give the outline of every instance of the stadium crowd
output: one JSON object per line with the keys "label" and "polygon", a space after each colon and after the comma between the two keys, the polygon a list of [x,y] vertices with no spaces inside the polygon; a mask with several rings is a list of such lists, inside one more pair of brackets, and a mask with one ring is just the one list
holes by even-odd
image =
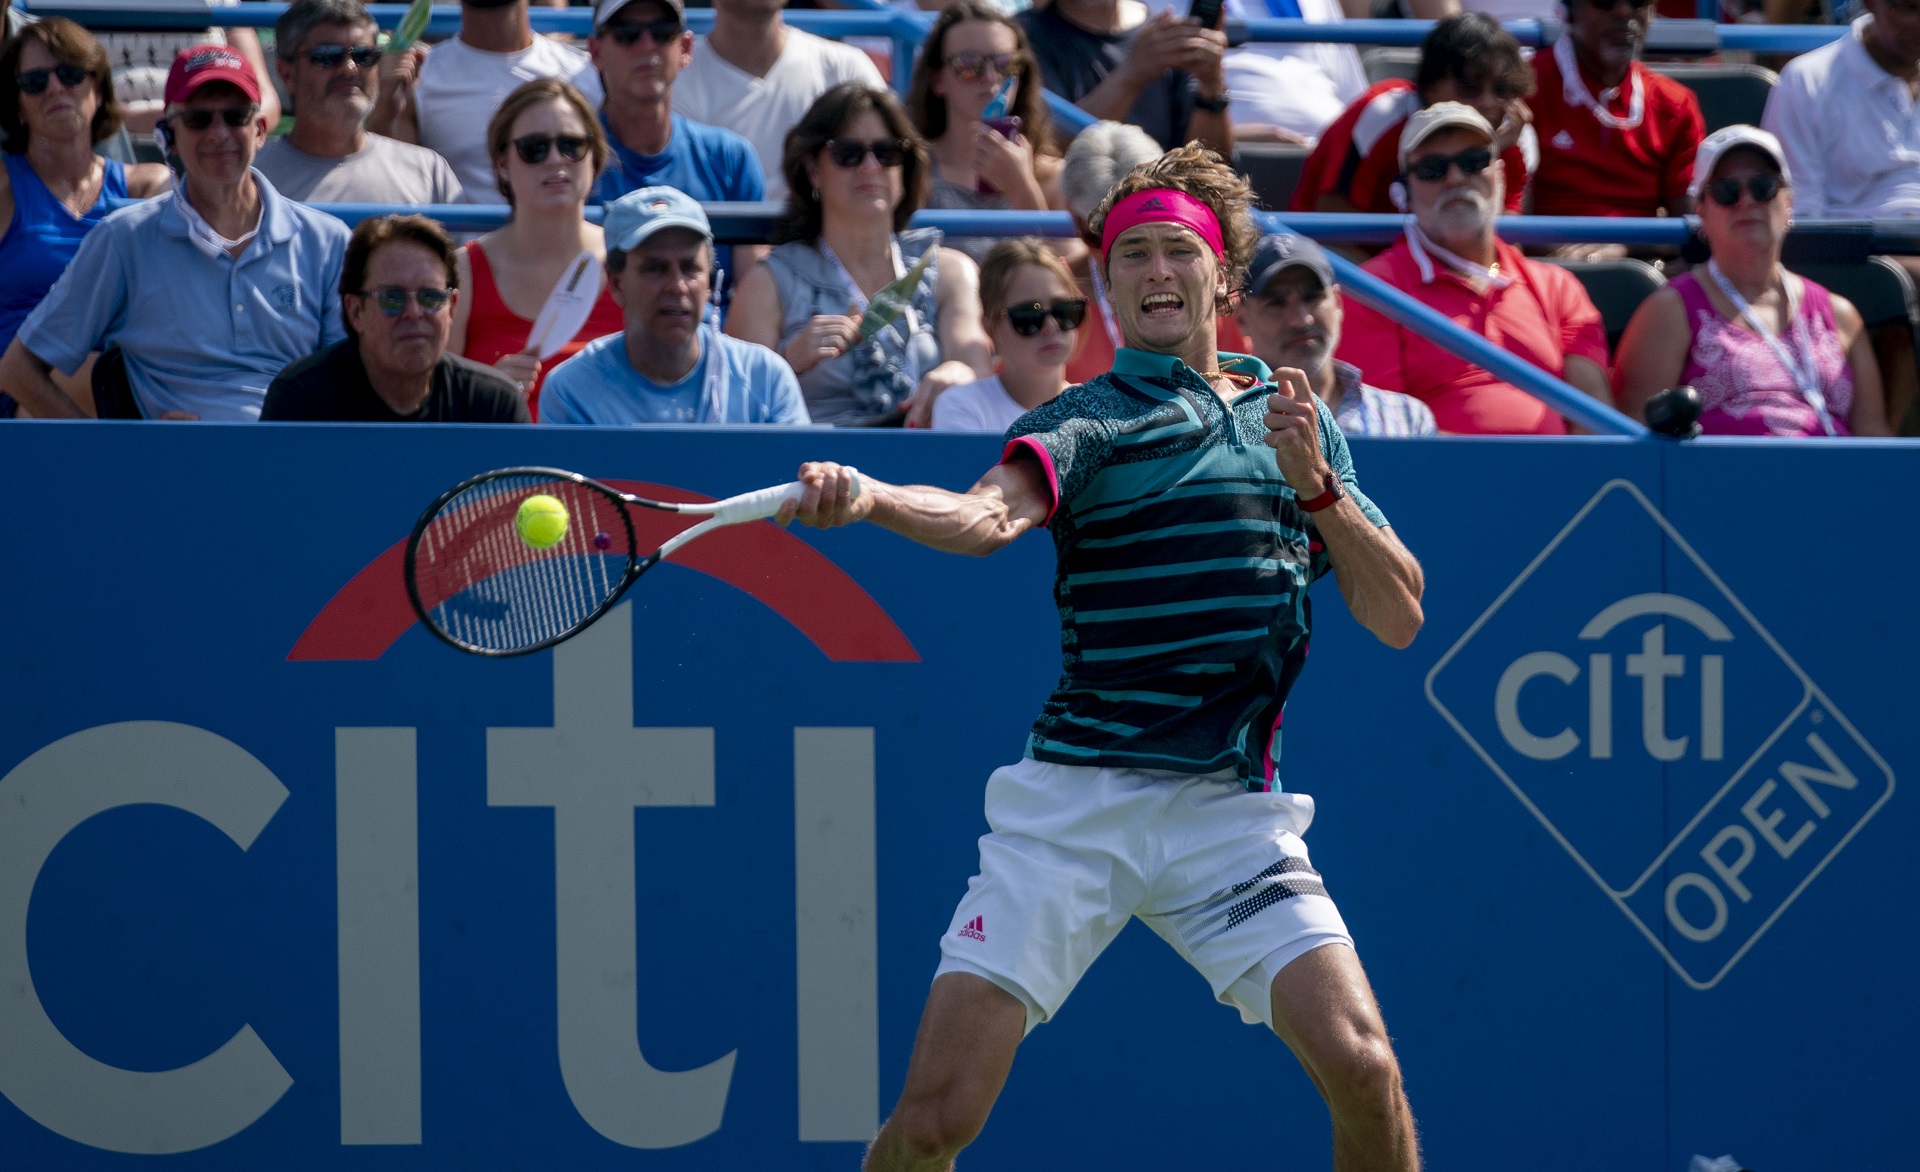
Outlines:
{"label": "stadium crowd", "polygon": [[[1565,34],[1530,57],[1498,21],[1539,5],[1400,0],[1403,14],[1439,18],[1410,72],[1372,84],[1349,45],[1227,45],[1226,17],[1287,15],[1328,22],[1371,10],[1326,0],[1229,0],[1216,27],[1202,27],[1177,0],[1051,0],[1017,13],[989,0],[902,0],[936,13],[900,101],[869,53],[789,26],[780,0],[715,0],[711,32],[695,36],[681,0],[598,0],[583,44],[534,32],[527,0],[465,0],[455,37],[393,49],[359,0],[293,0],[268,38],[209,30],[175,47],[156,88],[118,37],[10,8],[0,63],[0,417],[480,422],[818,424],[1002,431],[1023,413],[1111,367],[1119,340],[1087,218],[1128,170],[1190,140],[1230,157],[1238,145],[1291,143],[1307,153],[1287,209],[1398,213],[1404,229],[1362,267],[1416,300],[1598,401],[1636,415],[1669,386],[1696,387],[1710,433],[1882,436],[1917,424],[1913,322],[1869,322],[1850,299],[1790,270],[1782,253],[1793,218],[1920,216],[1920,0],[1863,0],[1845,35],[1786,64],[1756,124],[1709,129],[1695,90],[1642,62],[1654,0],[1565,0]],[[1304,236],[1267,237],[1221,316],[1221,347],[1301,371],[1350,435],[1558,434],[1573,426],[1542,401],[1341,293],[1330,255]],[[1618,261],[1624,248],[1575,244],[1541,256],[1500,239],[1498,215],[1698,216],[1697,245],[1642,256],[1666,275],[1613,329],[1570,262]],[[920,209],[1057,209],[1073,214],[1081,240],[954,238],[909,223]],[[431,219],[402,212],[346,224],[312,204],[505,204],[502,226],[461,242]],[[786,205],[768,244],[718,243],[702,204],[772,199]],[[1074,136],[1058,127],[1042,89],[1102,120]],[[140,160],[128,132],[151,127],[162,163]],[[1769,19],[1807,19],[1797,6],[1767,4]]]}

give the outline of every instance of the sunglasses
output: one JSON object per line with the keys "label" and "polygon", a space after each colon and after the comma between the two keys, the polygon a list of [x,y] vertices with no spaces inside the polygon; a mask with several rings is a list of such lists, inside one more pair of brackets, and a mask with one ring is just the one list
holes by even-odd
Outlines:
{"label": "sunglasses", "polygon": [[1031,337],[1040,333],[1047,317],[1052,317],[1061,332],[1070,332],[1080,327],[1085,321],[1088,302],[1082,298],[1054,300],[1050,305],[1034,302],[1006,308],[1005,314],[1014,332],[1021,337]]}
{"label": "sunglasses", "polygon": [[678,40],[684,31],[682,20],[670,18],[650,22],[636,23],[623,22],[606,24],[600,31],[602,35],[609,36],[621,47],[631,47],[645,34],[655,45],[663,46]]}
{"label": "sunglasses", "polygon": [[319,68],[331,71],[340,68],[344,62],[349,61],[362,70],[369,70],[378,65],[384,54],[383,50],[374,46],[358,46],[350,47],[337,44],[315,46],[303,54],[306,61]]}
{"label": "sunglasses", "polygon": [[1408,169],[1410,174],[1422,180],[1432,182],[1444,179],[1452,166],[1458,166],[1463,176],[1473,176],[1485,171],[1493,162],[1493,153],[1487,148],[1471,148],[1450,156],[1434,154],[1414,159]]}
{"label": "sunglasses", "polygon": [[1733,177],[1717,180],[1707,185],[1706,193],[1712,201],[1724,207],[1731,207],[1737,204],[1743,189],[1752,196],[1756,203],[1765,204],[1771,202],[1786,185],[1779,175],[1763,172],[1749,177],[1744,182]]}
{"label": "sunglasses", "polygon": [[447,305],[452,295],[449,289],[429,286],[411,290],[401,286],[384,286],[377,289],[359,291],[359,296],[372,298],[376,307],[384,316],[397,317],[405,312],[410,299],[426,314],[436,313]]}
{"label": "sunglasses", "polygon": [[996,77],[1007,77],[1011,72],[1014,58],[1008,54],[985,54],[975,51],[960,51],[947,56],[944,63],[959,81],[972,82],[981,79],[990,67]]}
{"label": "sunglasses", "polygon": [[17,75],[16,82],[19,92],[28,95],[38,95],[46,91],[52,78],[57,78],[66,89],[73,89],[91,77],[89,70],[77,65],[63,63],[52,68],[41,68],[23,71]]}
{"label": "sunglasses", "polygon": [[578,162],[587,156],[592,141],[584,136],[568,135],[530,134],[511,141],[522,162],[531,165],[538,165],[547,160],[550,149],[556,150],[561,158],[569,162]]}
{"label": "sunglasses", "polygon": [[169,123],[176,122],[187,130],[202,132],[210,128],[217,116],[229,127],[237,129],[247,126],[256,116],[258,108],[254,106],[237,106],[218,109],[193,109],[181,111],[170,118]]}
{"label": "sunglasses", "polygon": [[868,143],[851,139],[831,139],[825,145],[829,156],[834,163],[843,168],[851,169],[859,167],[870,153],[880,167],[890,168],[902,165],[910,151],[910,145],[905,139],[883,139]]}

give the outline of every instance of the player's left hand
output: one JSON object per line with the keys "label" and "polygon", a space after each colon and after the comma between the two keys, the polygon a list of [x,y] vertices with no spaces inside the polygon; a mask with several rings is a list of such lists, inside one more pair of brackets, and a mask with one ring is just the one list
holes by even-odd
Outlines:
{"label": "player's left hand", "polygon": [[1274,449],[1277,467],[1290,486],[1305,497],[1319,496],[1323,490],[1324,477],[1330,470],[1321,449],[1318,424],[1318,406],[1305,374],[1297,369],[1283,368],[1273,371],[1278,390],[1268,396],[1264,422],[1268,430],[1264,443]]}
{"label": "player's left hand", "polygon": [[775,518],[782,525],[797,519],[803,524],[823,529],[844,526],[865,519],[873,507],[873,494],[864,488],[855,496],[855,473],[852,468],[830,462],[809,462],[802,465],[796,478],[807,487],[801,500],[784,503]]}

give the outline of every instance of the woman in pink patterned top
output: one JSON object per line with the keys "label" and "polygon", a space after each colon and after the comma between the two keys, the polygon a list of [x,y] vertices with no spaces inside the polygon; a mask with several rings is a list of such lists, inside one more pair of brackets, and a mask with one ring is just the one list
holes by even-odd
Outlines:
{"label": "woman in pink patterned top", "polygon": [[1693,384],[1705,401],[1700,422],[1707,433],[1791,436],[1890,435],[1880,375],[1861,315],[1848,300],[1787,271],[1780,263],[1781,248],[1792,214],[1791,180],[1778,141],[1768,132],[1740,124],[1718,131],[1700,144],[1690,189],[1713,260],[1679,277],[1642,303],[1623,335],[1614,366],[1614,390],[1622,410],[1638,415],[1651,395],[1671,386]]}

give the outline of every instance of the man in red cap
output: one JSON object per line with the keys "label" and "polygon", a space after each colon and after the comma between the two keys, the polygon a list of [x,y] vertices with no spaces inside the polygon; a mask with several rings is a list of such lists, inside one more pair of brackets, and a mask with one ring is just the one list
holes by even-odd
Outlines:
{"label": "man in red cap", "polygon": [[258,418],[267,387],[284,367],[346,337],[337,290],[349,232],[340,221],[282,197],[251,164],[267,135],[256,72],[242,55],[226,45],[188,47],[174,61],[165,88],[166,112],[156,131],[185,172],[171,193],[110,214],[86,239],[74,260],[26,322],[0,366],[0,385],[40,417],[71,417],[84,413],[47,375],[53,367],[70,374],[94,351],[118,348],[125,361],[124,387],[102,386],[106,376],[96,369],[95,390],[131,396],[131,412],[147,418],[245,420]]}

